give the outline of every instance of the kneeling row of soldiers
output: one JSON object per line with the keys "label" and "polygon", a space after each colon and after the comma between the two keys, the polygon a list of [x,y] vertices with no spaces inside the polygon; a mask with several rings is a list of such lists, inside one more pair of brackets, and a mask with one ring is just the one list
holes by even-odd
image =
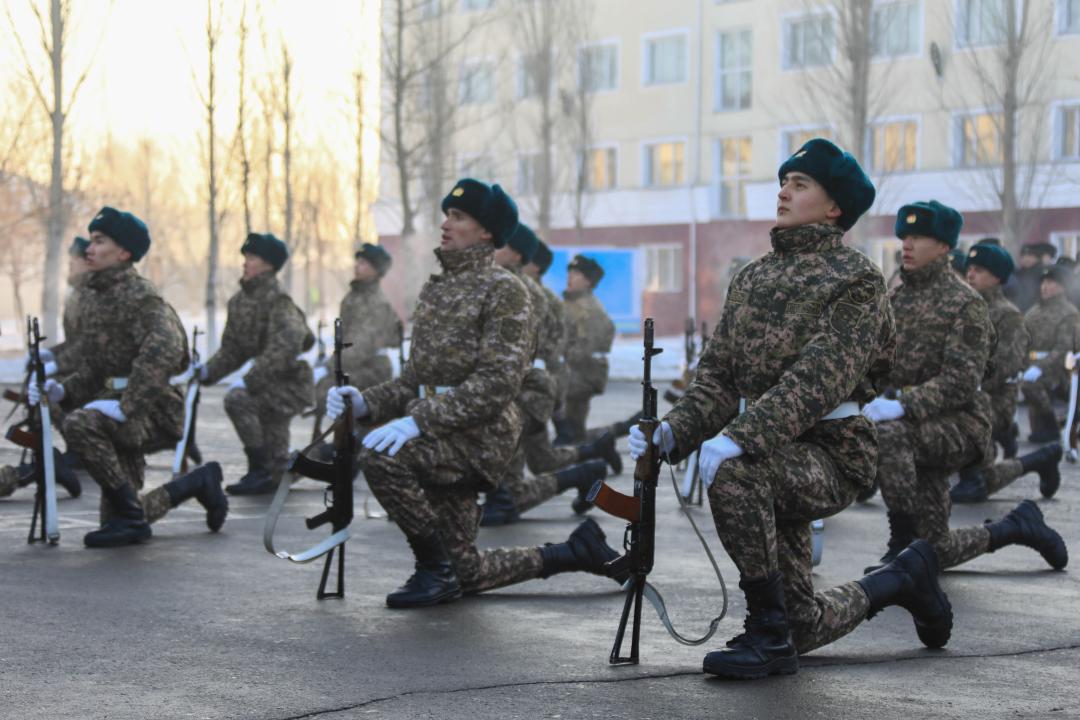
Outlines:
{"label": "kneeling row of soldiers", "polygon": [[[952,634],[952,608],[937,580],[939,571],[1010,544],[1031,546],[1056,570],[1067,565],[1066,545],[1030,500],[984,527],[949,530],[949,473],[974,466],[985,480],[994,453],[990,398],[994,330],[983,298],[948,269],[963,218],[934,200],[901,207],[895,226],[904,246],[902,284],[888,295],[880,272],[864,255],[843,245],[842,236],[873,203],[875,189],[853,157],[826,140],[814,139],[782,163],[772,251],[742,269],[732,283],[720,323],[700,360],[695,379],[651,439],[630,427],[631,455],[639,458],[651,441],[672,464],[697,449],[719,538],[738,569],[748,608],[744,631],[704,660],[703,671],[724,677],[755,678],[798,670],[798,656],[836,640],[888,605],[910,611],[923,644],[941,648]],[[386,600],[391,607],[422,607],[522,581],[576,570],[606,575],[605,564],[617,556],[597,523],[587,519],[563,542],[528,548],[479,550],[475,543],[482,516],[479,493],[497,504],[500,486],[519,502],[523,464],[530,463],[525,437],[543,444],[559,390],[541,359],[551,343],[544,294],[521,269],[539,243],[518,220],[515,202],[498,187],[464,178],[444,197],[440,246],[435,252],[442,270],[424,284],[414,312],[411,350],[400,375],[367,388],[333,387],[326,392],[326,416],[336,419],[349,396],[354,414],[367,428],[359,461],[371,490],[403,533],[415,556],[415,573]],[[103,490],[103,506],[111,515],[90,544],[121,544],[149,537],[149,522],[190,496],[205,504],[211,529],[219,528],[227,507],[216,462],[138,498],[143,454],[157,436],[177,437],[176,428],[154,425],[173,417],[180,392],[161,392],[186,363],[185,339],[171,310],[130,266],[150,244],[144,226],[131,216],[106,209],[91,224],[91,265],[98,323],[118,323],[86,332],[73,374],[45,383],[50,402],[72,404],[63,432]],[[250,471],[233,490],[263,492],[288,443],[280,421],[298,411],[313,379],[295,356],[313,342],[301,315],[272,277],[288,255],[271,235],[246,240],[243,290],[233,299],[220,353],[192,371],[213,382],[254,356],[255,365],[225,398],[248,455]],[[877,482],[890,512],[890,535],[887,554],[860,579],[819,593],[811,586],[811,520],[837,514]],[[603,467],[550,478],[535,498],[589,482]],[[997,250],[976,248],[968,263],[993,270]],[[127,376],[126,389],[111,397],[100,390],[113,376]],[[1054,475],[1044,460],[1019,459],[1020,469]],[[265,380],[271,372],[294,372],[295,386]],[[607,463],[609,446],[595,444],[576,455],[598,454]],[[103,281],[123,277],[124,303]],[[134,340],[95,346],[112,332]],[[133,306],[152,310],[119,320]],[[597,278],[585,258],[576,269]]]}

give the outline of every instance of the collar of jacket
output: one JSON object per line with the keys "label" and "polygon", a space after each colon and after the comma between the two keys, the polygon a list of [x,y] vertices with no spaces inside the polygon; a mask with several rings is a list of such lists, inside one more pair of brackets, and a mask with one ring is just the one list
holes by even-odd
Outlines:
{"label": "collar of jacket", "polygon": [[840,246],[845,231],[837,225],[825,224],[809,224],[791,228],[772,228],[770,234],[773,250],[779,253],[794,253],[819,252]]}
{"label": "collar of jacket", "polygon": [[1049,308],[1058,306],[1069,303],[1066,293],[1063,292],[1047,300],[1043,300],[1040,296],[1039,305],[1045,308]]}
{"label": "collar of jacket", "polygon": [[564,300],[573,301],[591,294],[591,290],[587,288],[586,289],[576,290],[564,290],[563,294]]}
{"label": "collar of jacket", "polygon": [[379,287],[379,280],[363,281],[364,280],[353,279],[350,283],[350,287],[352,291],[363,292],[371,292]]}
{"label": "collar of jacket", "polygon": [[483,242],[461,250],[445,250],[437,247],[434,252],[445,274],[457,274],[472,270],[477,270],[492,267],[494,262],[494,247],[491,243]]}
{"label": "collar of jacket", "polygon": [[914,287],[924,287],[938,282],[949,273],[953,273],[951,266],[951,257],[947,254],[916,270],[912,271],[901,269],[902,284]]}
{"label": "collar of jacket", "polygon": [[268,271],[251,278],[241,278],[240,285],[243,292],[247,294],[257,294],[261,292],[276,289],[278,285],[277,280],[276,273]]}
{"label": "collar of jacket", "polygon": [[995,285],[979,291],[981,295],[988,305],[1002,298],[1003,296],[1003,291],[1001,285]]}
{"label": "collar of jacket", "polygon": [[103,270],[87,273],[90,277],[86,280],[86,286],[94,290],[103,290],[126,281],[130,278],[138,274],[131,263],[122,263]]}

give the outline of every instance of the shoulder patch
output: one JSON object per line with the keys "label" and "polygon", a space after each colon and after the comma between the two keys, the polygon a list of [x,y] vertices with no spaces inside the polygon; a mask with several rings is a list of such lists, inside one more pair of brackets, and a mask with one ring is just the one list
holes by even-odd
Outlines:
{"label": "shoulder patch", "polygon": [[964,344],[970,347],[976,347],[979,345],[983,335],[982,329],[973,324],[968,324],[963,327],[961,335]]}
{"label": "shoulder patch", "polygon": [[877,294],[877,290],[873,284],[866,280],[858,280],[849,287],[847,293],[848,298],[853,302],[857,304],[867,304],[872,302]]}
{"label": "shoulder patch", "polygon": [[868,310],[864,307],[861,307],[845,301],[841,301],[832,306],[829,322],[830,328],[836,333],[842,335],[847,335],[853,332]]}
{"label": "shoulder patch", "polygon": [[747,294],[746,292],[733,289],[729,289],[727,300],[728,303],[735,305],[745,303],[747,299]]}
{"label": "shoulder patch", "polygon": [[509,344],[515,344],[519,342],[524,332],[525,323],[517,318],[502,318],[499,323],[499,336],[502,341]]}
{"label": "shoulder patch", "polygon": [[818,301],[807,301],[801,302],[794,301],[786,303],[784,314],[786,316],[820,317],[823,311],[823,304]]}

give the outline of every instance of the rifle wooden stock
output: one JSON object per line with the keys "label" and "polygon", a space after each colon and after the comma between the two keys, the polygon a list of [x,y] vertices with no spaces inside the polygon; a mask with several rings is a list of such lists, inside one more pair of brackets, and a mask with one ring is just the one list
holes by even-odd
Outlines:
{"label": "rifle wooden stock", "polygon": [[631,522],[638,522],[640,518],[640,502],[637,497],[621,493],[613,489],[602,480],[598,480],[587,495],[587,500],[609,514]]}
{"label": "rifle wooden stock", "polygon": [[3,398],[12,402],[22,404],[26,402],[27,400],[26,396],[20,393],[10,389],[5,389],[3,392]]}
{"label": "rifle wooden stock", "polygon": [[36,450],[40,449],[42,440],[40,434],[28,431],[18,427],[10,427],[6,433],[6,438],[14,444],[29,450]]}

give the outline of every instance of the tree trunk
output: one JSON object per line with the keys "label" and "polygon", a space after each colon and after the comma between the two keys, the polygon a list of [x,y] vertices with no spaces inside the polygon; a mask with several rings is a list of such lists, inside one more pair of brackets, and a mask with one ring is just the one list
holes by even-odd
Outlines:
{"label": "tree trunk", "polygon": [[[284,242],[292,251],[292,235],[294,216],[293,202],[291,138],[292,130],[291,83],[291,58],[287,47],[283,47],[283,62],[282,66],[283,96],[282,116],[284,136],[283,165],[284,169],[285,219]],[[286,291],[291,295],[293,290],[293,270],[294,262],[286,263],[285,282]]]}
{"label": "tree trunk", "polygon": [[52,43],[50,50],[53,92],[53,104],[51,113],[52,145],[46,251],[44,274],[42,286],[42,313],[44,321],[44,335],[55,338],[58,330],[59,301],[61,286],[59,282],[62,255],[63,237],[67,222],[65,207],[63,153],[65,114],[64,110],[62,77],[64,42],[64,22],[65,16],[61,0],[50,0],[50,11]]}
{"label": "tree trunk", "polygon": [[217,197],[215,113],[216,108],[215,57],[216,34],[213,24],[212,1],[208,0],[207,38],[208,60],[208,84],[206,100],[208,139],[208,193],[207,212],[209,240],[205,297],[207,339],[207,350],[210,355],[217,349],[218,337],[216,318],[216,297],[219,245],[217,218]]}
{"label": "tree trunk", "polygon": [[1002,148],[1001,223],[1002,242],[1005,246],[1016,250],[1021,243],[1016,183],[1017,177],[1017,124],[1019,111],[1018,88],[1021,53],[1021,40],[1018,36],[1016,5],[1012,3],[1005,3],[1007,45],[1004,58],[1004,85],[1001,134]]}

